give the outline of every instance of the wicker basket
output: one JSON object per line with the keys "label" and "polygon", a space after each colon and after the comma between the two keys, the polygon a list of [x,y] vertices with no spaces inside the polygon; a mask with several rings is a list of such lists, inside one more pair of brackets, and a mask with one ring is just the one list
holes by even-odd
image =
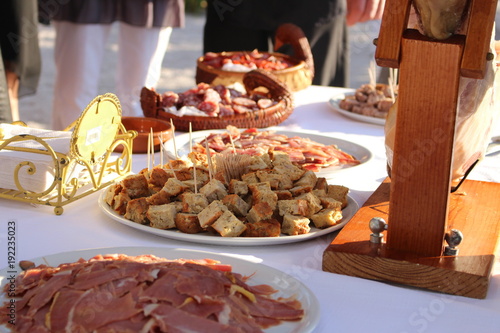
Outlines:
{"label": "wicker basket", "polygon": [[[271,71],[280,80],[285,83],[290,90],[297,91],[304,89],[311,85],[314,75],[314,63],[310,46],[302,30],[298,27],[292,24],[287,23],[279,27],[276,32],[275,43],[275,50],[285,44],[290,44],[293,48],[295,57],[291,57],[287,55],[279,53],[272,53],[273,56],[296,65],[282,70]],[[242,83],[245,72],[230,71],[219,69],[204,63],[204,56],[197,59],[196,78],[196,83],[206,82],[213,85],[222,84],[227,86],[236,83]],[[220,52],[220,56],[230,56],[238,52]],[[259,52],[263,54],[271,54],[266,52]]]}
{"label": "wicker basket", "polygon": [[164,110],[161,95],[155,91],[144,87],[141,92],[141,105],[145,116],[167,120],[174,122],[175,130],[182,131],[189,131],[190,122],[193,130],[224,129],[230,124],[239,128],[248,128],[252,127],[263,128],[278,125],[288,118],[293,111],[293,100],[292,95],[288,88],[273,75],[262,70],[254,70],[245,74],[243,81],[244,86],[249,93],[255,89],[263,87],[267,89],[272,99],[278,103],[268,108],[241,114],[236,114],[229,116],[210,117],[204,116],[177,116]]}

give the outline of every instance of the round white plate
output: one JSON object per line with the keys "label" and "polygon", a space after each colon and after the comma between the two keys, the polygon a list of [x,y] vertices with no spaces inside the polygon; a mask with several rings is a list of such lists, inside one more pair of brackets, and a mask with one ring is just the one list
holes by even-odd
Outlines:
{"label": "round white plate", "polygon": [[[298,131],[276,130],[271,128],[270,130],[274,131],[278,134],[285,135],[289,137],[294,137],[296,136],[309,139],[316,142],[327,145],[335,145],[341,150],[351,155],[361,162],[357,165],[345,165],[333,166],[322,168],[315,174],[319,177],[328,177],[331,173],[335,173],[344,170],[349,170],[365,164],[373,158],[372,152],[368,149],[358,144],[345,140],[333,137],[305,132],[306,131]],[[168,158],[175,159],[175,150],[174,145],[177,149],[178,155],[180,157],[186,156],[190,150],[190,137],[188,132],[175,137],[175,146],[173,139],[168,140],[164,145]],[[221,133],[228,132],[225,130],[204,130],[191,133],[191,139],[193,143],[201,141],[213,133]]]}
{"label": "round white plate", "polygon": [[[64,263],[73,262],[81,258],[88,259],[99,254],[124,254],[134,256],[134,255],[151,254],[169,259],[203,259],[210,258],[232,266],[233,271],[252,278],[247,281],[251,285],[267,284],[279,291],[271,296],[274,298],[295,296],[298,301],[300,301],[305,312],[303,319],[298,322],[284,322],[280,325],[264,330],[267,333],[302,332],[312,332],[314,328],[318,324],[320,314],[319,303],[315,295],[301,282],[283,272],[262,264],[257,263],[234,256],[202,251],[183,249],[139,247],[117,247],[113,248],[99,248],[61,253],[38,258],[32,260],[36,265],[43,264],[54,266]],[[0,271],[0,283],[2,287],[8,282],[7,278],[10,274],[6,268]],[[9,301],[3,292],[0,296],[0,302]],[[0,332],[10,332],[5,326],[0,326]]]}
{"label": "round white plate", "polygon": [[300,235],[283,235],[279,237],[222,237],[216,234],[204,233],[192,234],[184,233],[176,229],[171,229],[163,230],[140,224],[124,218],[112,209],[105,201],[106,189],[104,189],[99,198],[99,205],[103,212],[114,220],[122,224],[139,230],[145,232],[172,239],[206,244],[221,245],[253,246],[270,245],[298,242],[314,238],[331,233],[342,228],[352,217],[357,211],[359,207],[355,200],[348,196],[348,205],[342,212],[344,217],[339,224],[323,229],[319,229],[312,227],[309,233]]}
{"label": "round white plate", "polygon": [[378,118],[364,115],[351,112],[346,110],[339,107],[339,102],[344,99],[348,95],[353,93],[343,93],[337,95],[333,97],[329,100],[329,104],[334,110],[343,115],[347,117],[359,121],[384,126],[385,124],[385,118]]}

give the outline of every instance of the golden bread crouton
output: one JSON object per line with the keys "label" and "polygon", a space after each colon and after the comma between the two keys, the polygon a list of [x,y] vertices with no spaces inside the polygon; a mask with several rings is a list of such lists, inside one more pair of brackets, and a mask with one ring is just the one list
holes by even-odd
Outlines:
{"label": "golden bread crouton", "polygon": [[222,203],[231,211],[237,216],[242,216],[242,217],[246,216],[250,207],[241,197],[236,194],[229,194],[222,199]]}
{"label": "golden bread crouton", "polygon": [[316,183],[314,187],[315,190],[327,190],[327,186],[328,186],[326,178],[322,177],[318,177]]}
{"label": "golden bread crouton", "polygon": [[222,237],[236,237],[241,235],[246,229],[246,225],[240,220],[230,211],[226,210],[211,226],[214,230],[218,232]]}
{"label": "golden bread crouton", "polygon": [[243,181],[248,184],[251,184],[260,182],[255,171],[253,171],[242,175],[241,177],[242,181]]}
{"label": "golden bread crouton", "polygon": [[181,181],[175,178],[169,178],[165,184],[162,190],[165,191],[168,195],[172,196],[176,196],[184,192],[189,189],[189,187]]}
{"label": "golden bread crouton", "polygon": [[209,203],[206,196],[201,193],[185,192],[181,195],[183,207],[181,212],[187,213],[199,214],[204,208],[208,206]]}
{"label": "golden bread crouton", "polygon": [[183,213],[181,212],[176,214],[175,221],[176,228],[185,233],[194,234],[199,233],[204,231],[199,224],[199,220],[198,219],[197,214],[187,213]]}
{"label": "golden bread crouton", "polygon": [[165,204],[159,205],[149,206],[147,213],[147,217],[150,222],[150,226],[154,228],[163,229],[171,229],[176,227],[175,220],[176,216],[178,212],[176,205],[172,204]]}
{"label": "golden bread crouton", "polygon": [[252,205],[262,202],[267,202],[270,206],[272,210],[275,210],[277,206],[278,197],[276,193],[271,190],[269,182],[261,182],[257,183],[248,185],[250,191],[252,195]]}
{"label": "golden bread crouton", "polygon": [[290,191],[294,197],[299,196],[302,194],[307,193],[312,191],[313,187],[308,185],[302,185],[300,186],[296,186],[290,189]]}
{"label": "golden bread crouton", "polygon": [[286,214],[305,216],[309,216],[309,204],[306,200],[300,199],[297,199],[293,200],[279,200],[278,203],[278,211],[280,216],[284,216]]}
{"label": "golden bread crouton", "polygon": [[250,162],[248,166],[248,170],[254,171],[256,170],[265,169],[269,167],[267,163],[263,160],[261,156],[256,155],[252,155],[254,156],[251,156]]}
{"label": "golden bread crouton", "polygon": [[135,199],[136,198],[149,196],[150,194],[148,182],[144,174],[132,174],[134,175],[129,175],[122,180],[121,183],[126,192],[131,199]]}
{"label": "golden bread crouton", "polygon": [[253,223],[247,223],[245,232],[241,235],[244,237],[279,237],[281,233],[281,224],[275,219],[266,220],[260,221]]}
{"label": "golden bread crouton", "polygon": [[205,182],[199,181],[197,178],[196,183],[196,185],[194,179],[188,179],[190,180],[185,180],[181,182],[190,188],[188,188],[188,191],[192,192],[196,192],[202,187],[205,185]]}
{"label": "golden bread crouton", "polygon": [[338,224],[339,222],[342,218],[342,213],[341,211],[337,209],[333,209],[329,208],[330,209],[324,209],[315,214],[311,216],[311,219],[315,226],[320,229],[329,227]]}
{"label": "golden bread crouton", "polygon": [[307,170],[302,176],[301,178],[297,180],[294,184],[294,186],[310,186],[314,188],[316,185],[318,178],[315,172],[311,170]]}
{"label": "golden bread crouton", "polygon": [[266,202],[264,201],[265,202],[260,202],[253,205],[251,209],[249,211],[246,217],[247,217],[248,222],[253,223],[264,220],[270,219],[273,215],[273,210],[270,205]]}
{"label": "golden bread crouton", "polygon": [[228,208],[219,200],[214,200],[198,214],[198,218],[200,226],[205,229],[212,225]]}
{"label": "golden bread crouton", "polygon": [[116,183],[109,186],[106,190],[104,201],[111,207],[113,207],[115,199],[115,195],[116,196],[121,192],[123,188],[120,183]]}
{"label": "golden bread crouton", "polygon": [[327,196],[332,198],[342,203],[342,208],[346,207],[348,203],[348,196],[349,188],[341,185],[328,185],[327,188]]}
{"label": "golden bread crouton", "polygon": [[214,178],[211,180],[200,189],[200,193],[204,194],[209,202],[211,202],[215,200],[220,200],[226,196],[228,194],[225,186],[221,181]]}
{"label": "golden bread crouton", "polygon": [[260,183],[261,182],[267,182],[270,184],[270,188],[273,189],[278,189],[279,183],[279,178],[281,178],[281,175],[272,172],[272,170],[268,169],[264,169],[260,170],[254,171]]}
{"label": "golden bread crouton", "polygon": [[184,169],[188,168],[192,166],[192,164],[191,160],[182,158],[183,159],[180,159],[170,160],[164,167],[168,169],[176,170],[180,169]]}
{"label": "golden bread crouton", "polygon": [[291,215],[292,214],[285,214],[283,218],[282,229],[281,227],[281,232],[288,235],[294,235],[307,234],[310,230],[310,221],[307,217]]}
{"label": "golden bread crouton", "polygon": [[342,209],[342,204],[341,202],[329,197],[319,197],[322,207],[326,209],[327,208],[335,209],[340,210]]}
{"label": "golden bread crouton", "polygon": [[154,194],[149,197],[147,197],[147,200],[148,204],[153,205],[161,205],[170,203],[170,196],[167,192],[162,189],[158,192]]}
{"label": "golden bread crouton", "polygon": [[137,223],[143,224],[147,223],[147,212],[149,206],[145,197],[133,199],[127,203],[126,210],[124,217],[125,218]]}
{"label": "golden bread crouton", "polygon": [[240,196],[244,196],[248,194],[248,186],[246,182],[234,179],[231,179],[231,180],[228,187],[228,192],[232,194],[236,194]]}
{"label": "golden bread crouton", "polygon": [[289,200],[293,198],[293,197],[290,191],[288,190],[275,190],[274,193],[276,193],[278,200]]}
{"label": "golden bread crouton", "polygon": [[114,197],[113,209],[118,213],[123,216],[126,212],[126,208],[128,203],[131,199],[125,191],[126,190],[123,190]]}
{"label": "golden bread crouton", "polygon": [[157,166],[152,169],[150,173],[150,176],[148,181],[150,185],[152,185],[153,188],[155,192],[159,191],[165,184],[169,178],[173,177],[173,174],[160,167]]}
{"label": "golden bread crouton", "polygon": [[276,172],[281,174],[286,175],[293,181],[295,181],[302,177],[306,170],[292,163],[287,153],[279,151],[274,151],[273,154],[272,161],[274,169]]}
{"label": "golden bread crouton", "polygon": [[307,201],[308,202],[309,210],[307,217],[310,217],[317,212],[322,209],[321,202],[319,198],[311,192],[308,192],[303,194],[295,198],[298,199],[302,199]]}

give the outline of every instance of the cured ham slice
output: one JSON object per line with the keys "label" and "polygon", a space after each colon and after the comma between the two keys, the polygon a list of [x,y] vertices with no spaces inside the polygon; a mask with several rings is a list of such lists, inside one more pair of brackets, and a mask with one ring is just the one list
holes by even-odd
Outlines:
{"label": "cured ham slice", "polygon": [[105,255],[54,267],[40,266],[21,273],[16,279],[16,302],[25,304],[17,308],[15,325],[9,324],[5,303],[0,311],[0,324],[5,324],[14,332],[203,332],[256,332],[285,320],[299,320],[305,315],[299,301],[274,299],[269,296],[277,291],[267,285],[248,286],[246,277],[231,271],[230,266],[211,260],[169,260],[149,255],[136,256],[116,255]]}

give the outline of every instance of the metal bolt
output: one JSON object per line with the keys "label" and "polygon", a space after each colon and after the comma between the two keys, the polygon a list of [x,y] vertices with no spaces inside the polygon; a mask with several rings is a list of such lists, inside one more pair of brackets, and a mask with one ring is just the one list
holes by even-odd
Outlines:
{"label": "metal bolt", "polygon": [[463,234],[459,230],[455,229],[451,229],[448,233],[445,234],[445,240],[448,244],[448,246],[446,246],[444,251],[444,255],[453,256],[454,256],[458,255],[459,249],[455,248],[462,242],[463,238]]}
{"label": "metal bolt", "polygon": [[491,61],[495,59],[495,55],[493,53],[489,52],[488,51],[486,58],[487,61]]}
{"label": "metal bolt", "polygon": [[378,38],[374,38],[376,39],[373,39],[373,45],[377,46],[378,42]]}
{"label": "metal bolt", "polygon": [[382,242],[383,236],[382,232],[387,229],[387,224],[383,218],[377,217],[375,217],[371,219],[369,223],[369,227],[372,232],[370,235],[370,242],[374,243],[378,243],[377,244]]}

